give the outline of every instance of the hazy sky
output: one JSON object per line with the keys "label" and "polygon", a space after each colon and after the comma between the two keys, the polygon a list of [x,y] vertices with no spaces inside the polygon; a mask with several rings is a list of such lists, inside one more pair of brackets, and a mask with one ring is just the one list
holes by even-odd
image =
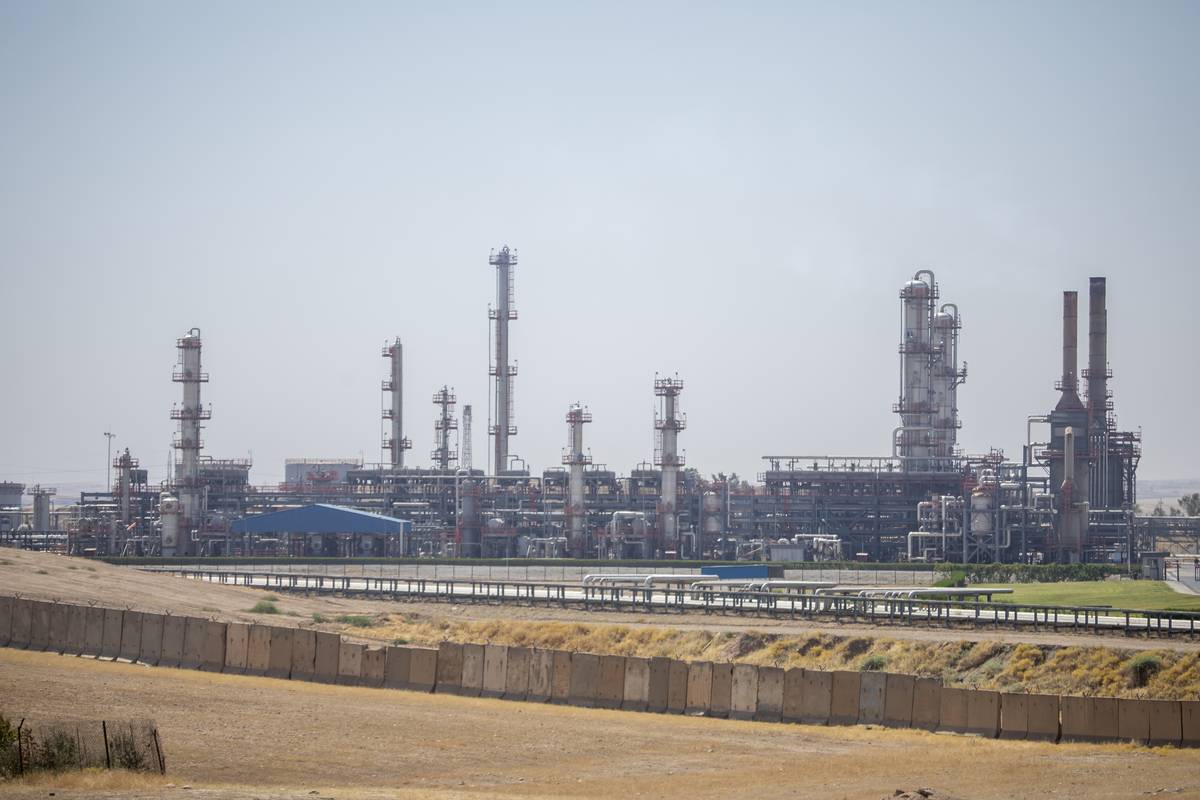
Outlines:
{"label": "hazy sky", "polygon": [[279,482],[285,457],[380,456],[381,345],[398,334],[406,344],[406,419],[413,464],[428,465],[433,444],[433,392],[445,382],[475,406],[475,465],[487,462],[488,308],[496,285],[487,252],[505,243],[519,249],[512,351],[518,362],[515,451],[537,472],[560,463],[567,405],[580,400],[595,414],[585,437],[595,459],[623,473],[652,455],[653,374],[679,372],[689,427],[681,436],[690,466],[755,475],[765,453],[887,455],[898,386],[899,288],[918,267],[935,270],[945,299],[960,304],[969,381],[960,391],[961,443],[973,453],[995,445],[1018,459],[1027,417],[1056,402],[1062,289],[1080,290],[1081,342],[1085,342],[1087,276],[1108,275],[1111,383],[1121,425],[1144,429],[1143,478],[1195,476],[1200,209],[1200,3],[426,3],[0,2],[0,251],[6,332],[0,339],[0,478],[67,486],[104,483],[106,429],[161,481],[169,451],[176,337],[200,326],[213,415],[204,435],[208,455],[255,458],[254,483]]}

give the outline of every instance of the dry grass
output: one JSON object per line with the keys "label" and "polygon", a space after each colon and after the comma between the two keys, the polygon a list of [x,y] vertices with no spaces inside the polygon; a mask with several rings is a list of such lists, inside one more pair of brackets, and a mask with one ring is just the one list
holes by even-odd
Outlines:
{"label": "dry grass", "polygon": [[120,770],[86,769],[54,773],[39,772],[0,782],[0,794],[9,789],[27,788],[42,788],[92,793],[104,791],[151,790],[165,788],[168,782],[167,778],[157,774]]}
{"label": "dry grass", "polygon": [[[454,620],[411,614],[391,614],[372,617],[370,627],[344,628],[348,635],[434,647],[441,641],[476,642],[634,656],[738,662],[785,667],[802,667],[825,670],[857,670],[866,659],[884,658],[887,671],[942,678],[949,685],[1008,691],[1176,699],[1200,699],[1200,651],[1157,650],[1127,650],[1103,647],[1038,645],[990,641],[958,641],[938,642],[818,633],[799,636],[750,631],[736,632],[542,621]],[[1141,687],[1131,677],[1131,661],[1147,653],[1161,660],[1162,668]]]}

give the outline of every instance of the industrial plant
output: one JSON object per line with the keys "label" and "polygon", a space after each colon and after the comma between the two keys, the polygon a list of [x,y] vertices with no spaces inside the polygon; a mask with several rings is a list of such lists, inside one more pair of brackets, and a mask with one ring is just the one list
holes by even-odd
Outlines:
{"label": "industrial plant", "polygon": [[[201,429],[214,421],[201,393],[210,376],[203,364],[201,330],[193,328],[175,342],[179,360],[170,378],[181,387],[180,401],[168,414],[178,425],[172,444],[177,456],[166,480],[154,483],[127,449],[111,461],[116,474],[109,491],[83,491],[77,503],[52,509],[53,488],[0,482],[0,541],[85,555],[223,556],[228,555],[474,558],[505,557],[553,558],[1072,563],[1133,563],[1165,533],[1200,534],[1196,518],[1149,517],[1135,513],[1141,433],[1117,425],[1107,352],[1106,280],[1091,277],[1088,295],[1087,367],[1079,370],[1077,292],[1063,292],[1062,368],[1053,408],[1027,416],[1028,436],[1018,460],[1001,452],[965,453],[958,443],[960,390],[968,378],[959,343],[963,325],[957,304],[943,301],[934,273],[920,269],[900,289],[899,394],[892,406],[899,420],[880,456],[763,455],[763,469],[753,484],[720,473],[708,479],[686,465],[679,443],[686,432],[685,381],[676,374],[648,375],[644,390],[656,399],[653,457],[622,474],[594,461],[584,435],[593,413],[580,401],[565,408],[565,443],[560,464],[535,473],[511,449],[518,432],[514,402],[517,366],[510,350],[510,324],[518,319],[514,282],[517,252],[505,246],[488,255],[496,282],[495,304],[489,307],[488,459],[477,469],[472,455],[472,406],[464,403],[460,423],[454,387],[432,388],[434,446],[427,465],[413,465],[406,421],[403,343],[398,335],[383,345],[386,373],[382,381],[383,463],[367,464],[360,458],[289,458],[283,483],[266,487],[252,483],[250,460],[215,458],[205,452]],[[338,506],[405,521],[393,534],[386,525],[343,531],[263,531],[245,521],[272,512],[319,504]]]}

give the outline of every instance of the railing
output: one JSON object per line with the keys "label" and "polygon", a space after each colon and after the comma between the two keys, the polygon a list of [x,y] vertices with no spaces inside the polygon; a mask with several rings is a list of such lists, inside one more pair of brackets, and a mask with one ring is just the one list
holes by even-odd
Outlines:
{"label": "railing", "polygon": [[948,627],[1002,627],[1082,633],[1114,633],[1196,637],[1200,613],[1092,607],[1074,607],[911,598],[890,598],[803,594],[706,588],[637,587],[600,585],[575,586],[559,583],[326,575],[267,572],[233,572],[185,568],[165,570],[183,577],[217,583],[250,586],[274,590],[372,596],[384,599],[418,599],[439,602],[477,602],[572,607],[594,610],[728,614],[794,619],[828,617],[838,622],[876,624],[911,624]]}

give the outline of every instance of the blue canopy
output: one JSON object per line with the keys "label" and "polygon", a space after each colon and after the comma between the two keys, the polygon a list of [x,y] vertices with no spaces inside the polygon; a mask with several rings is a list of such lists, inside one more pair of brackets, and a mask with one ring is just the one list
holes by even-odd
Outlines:
{"label": "blue canopy", "polygon": [[250,516],[234,521],[232,527],[233,533],[276,534],[389,534],[408,533],[411,528],[411,522],[345,507],[326,504],[316,504],[307,506]]}

